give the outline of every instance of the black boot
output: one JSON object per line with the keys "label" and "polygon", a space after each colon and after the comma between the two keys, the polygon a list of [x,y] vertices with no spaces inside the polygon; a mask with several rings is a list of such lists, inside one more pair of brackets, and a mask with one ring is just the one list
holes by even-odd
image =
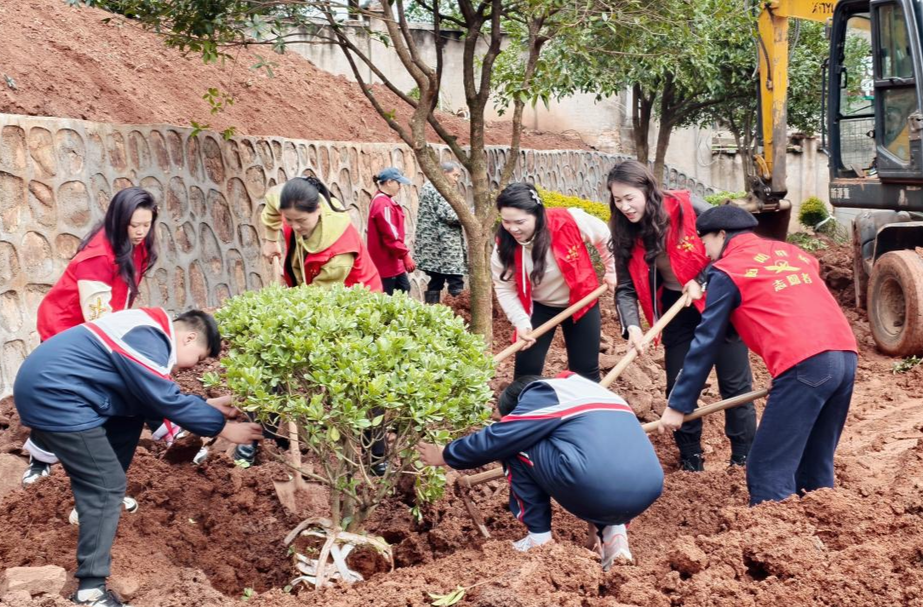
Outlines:
{"label": "black boot", "polygon": [[747,463],[748,456],[745,454],[741,455],[737,454],[732,454],[730,460],[730,467],[736,466],[745,467]]}
{"label": "black boot", "polygon": [[440,304],[441,291],[435,291],[429,290],[424,292],[424,299],[426,304]]}
{"label": "black boot", "polygon": [[704,459],[701,453],[693,453],[695,454],[681,455],[680,465],[680,469],[684,471],[697,472],[704,471]]}

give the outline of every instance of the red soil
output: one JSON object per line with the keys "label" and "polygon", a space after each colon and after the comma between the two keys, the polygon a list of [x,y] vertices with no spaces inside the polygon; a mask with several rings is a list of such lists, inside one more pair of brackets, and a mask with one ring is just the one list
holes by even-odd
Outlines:
{"label": "red soil", "polygon": [[[199,56],[164,47],[161,38],[118,16],[97,9],[69,7],[63,0],[28,0],[0,4],[0,113],[76,118],[97,122],[171,124],[188,127],[192,121],[209,125],[214,131],[236,126],[237,134],[275,136],[313,140],[384,142],[400,140],[366,99],[358,85],[323,71],[294,52],[279,56],[267,49],[232,51],[234,59],[222,64],[205,65]],[[579,138],[529,131],[523,137],[522,147],[538,149],[587,149]],[[210,86],[233,95],[234,105],[213,116],[207,103],[202,97]],[[399,122],[406,124],[411,112],[401,100],[381,87],[374,88],[383,108],[396,110]],[[510,145],[511,128],[508,122],[497,122],[489,126],[486,139],[490,145]],[[443,113],[439,119],[463,144],[468,142],[469,122]],[[273,63],[274,78],[249,68],[258,63],[257,53]],[[7,85],[5,76],[11,78],[16,88]],[[431,131],[429,140],[438,142],[437,136]]]}
{"label": "red soil", "polygon": [[[373,562],[365,562],[362,570],[374,575],[368,583],[290,594],[283,591],[292,570],[281,540],[300,518],[285,514],[274,495],[271,480],[281,473],[272,460],[245,471],[232,466],[226,454],[211,458],[203,467],[165,461],[158,446],[141,447],[129,475],[130,492],[142,505],[136,514],[123,516],[114,550],[113,585],[130,591],[134,606],[235,606],[247,587],[256,591],[248,603],[260,607],[387,605],[425,606],[433,600],[426,593],[446,594],[460,585],[470,588],[461,604],[487,607],[641,605],[923,605],[923,499],[920,489],[923,457],[923,365],[902,376],[890,374],[894,361],[875,352],[864,313],[846,310],[861,345],[860,366],[853,405],[837,457],[837,490],[822,490],[802,498],[748,509],[744,472],[725,468],[729,453],[719,415],[705,419],[706,473],[677,472],[673,441],[655,434],[652,439],[668,473],[663,497],[629,527],[635,565],[619,565],[604,575],[594,554],[582,547],[584,524],[560,509],[556,512],[554,544],[521,555],[508,545],[525,531],[506,511],[507,489],[499,480],[471,490],[493,536],[488,542],[480,538],[456,495],[424,508],[423,522],[414,521],[401,491],[380,507],[367,528],[393,544],[397,568],[392,574]],[[64,475],[59,471],[29,491],[18,489],[0,500],[0,516],[7,531],[0,536],[0,561],[5,567],[54,564],[73,570],[76,529],[65,522],[73,502]],[[656,352],[631,368],[615,387],[650,420],[663,405],[662,356]],[[23,433],[9,399],[0,406],[0,452],[17,452]],[[827,276],[849,271],[848,251],[836,248],[820,252]],[[604,331],[617,344],[606,352],[613,362],[624,350],[609,302],[605,302]],[[32,606],[68,605],[61,596],[1,604]],[[563,349],[555,343],[546,369],[552,373],[564,367]],[[322,494],[303,514],[323,515]],[[769,379],[762,365],[754,360],[757,386]],[[497,386],[510,378],[510,362],[500,365]],[[193,386],[203,367],[181,380]],[[838,297],[847,298],[846,288],[834,288]],[[508,330],[498,318],[497,335]],[[711,388],[702,400],[717,400]]]}

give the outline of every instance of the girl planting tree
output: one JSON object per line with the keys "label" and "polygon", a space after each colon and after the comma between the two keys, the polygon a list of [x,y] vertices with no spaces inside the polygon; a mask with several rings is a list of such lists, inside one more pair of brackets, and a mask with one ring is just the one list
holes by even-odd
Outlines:
{"label": "girl planting tree", "polygon": [[[705,271],[709,261],[695,227],[697,213],[688,191],[662,191],[650,171],[640,162],[629,160],[617,164],[608,175],[607,184],[610,194],[612,249],[616,259],[618,279],[616,302],[624,337],[628,338],[629,346],[643,352],[639,312],[639,302],[650,325],[654,324],[662,313],[687,293],[694,299],[694,307],[687,307],[668,324],[661,335],[664,345],[668,396],[682,368],[684,358],[690,347],[705,301],[702,297]],[[715,363],[721,396],[725,399],[751,391],[751,375],[747,348],[730,326],[721,342]],[[744,465],[755,433],[756,419],[753,403],[725,410],[725,431],[732,445],[731,465]],[[698,419],[684,424],[674,435],[680,454],[682,469],[689,471],[704,470],[701,442],[702,422]],[[703,201],[701,209],[711,208]]]}
{"label": "girl planting tree", "polygon": [[[609,232],[605,223],[579,209],[546,209],[536,188],[526,183],[513,183],[503,190],[497,200],[501,221],[497,231],[497,243],[491,259],[493,279],[499,303],[516,331],[516,339],[528,342],[516,355],[514,376],[540,375],[555,331],[549,331],[536,340],[529,335],[532,330],[592,292],[600,285],[586,243],[593,245],[601,256],[605,269],[604,282],[614,289],[616,282],[613,260],[609,250]],[[599,354],[601,319],[598,302],[593,302],[562,323],[570,370],[594,381],[599,381]]]}

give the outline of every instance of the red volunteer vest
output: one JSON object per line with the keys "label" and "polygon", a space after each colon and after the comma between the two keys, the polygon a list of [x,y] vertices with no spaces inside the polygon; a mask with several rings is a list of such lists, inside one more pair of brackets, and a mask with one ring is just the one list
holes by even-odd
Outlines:
{"label": "red volunteer vest", "polygon": [[817,260],[795,246],[784,242],[762,239],[753,234],[743,234],[733,238],[727,246],[724,255],[714,266],[727,274],[740,291],[741,305],[731,314],[731,321],[748,347],[762,357],[771,375],[775,378],[798,363],[824,351],[847,351],[858,352],[856,340],[845,316],[819,276]]}
{"label": "red volunteer vest", "polygon": [[[131,307],[128,284],[121,278],[115,256],[104,230],[100,230],[82,251],[78,252],[68,265],[63,275],[46,295],[40,304],[37,316],[37,328],[40,338],[44,341],[65,330],[85,322],[81,308],[78,287],[78,279],[99,281],[111,286],[112,290],[110,304],[112,311],[117,312]],[[146,245],[143,243],[134,249],[134,262],[136,270],[136,280],[139,284],[148,259]],[[86,268],[92,265],[92,271],[87,272]],[[99,263],[101,257],[105,259]]]}
{"label": "red volunteer vest", "polygon": [[[341,236],[328,248],[315,253],[308,253],[304,259],[306,284],[311,284],[324,265],[337,255],[346,254],[352,254],[356,257],[353,266],[344,283],[348,288],[357,284],[364,285],[374,292],[382,292],[383,288],[380,276],[356,228],[351,223]],[[285,266],[285,280],[290,287],[297,284],[289,263]],[[293,229],[283,222],[284,241],[288,247],[292,241]]]}
{"label": "red volunteer vest", "polygon": [[[666,252],[672,269],[680,284],[684,285],[699,275],[709,262],[704,246],[696,231],[696,215],[689,196],[689,192],[684,190],[664,191],[663,206],[670,218],[670,227],[666,240]],[[641,239],[637,239],[627,267],[633,282],[640,305],[650,326],[655,323],[652,295],[650,291],[649,267],[645,257],[646,250]],[[704,308],[705,300],[701,299],[693,303],[701,313]],[[682,212],[681,231],[676,228],[680,225],[680,208]],[[662,291],[662,286],[657,294],[658,299]]]}
{"label": "red volunteer vest", "polygon": [[[582,234],[576,222],[566,208],[548,208],[546,212],[546,225],[552,234],[551,247],[554,258],[570,291],[569,303],[572,305],[595,290],[600,285]],[[527,312],[532,315],[532,290],[530,278],[524,274],[522,257],[524,249],[520,246],[515,251],[515,278],[520,301]],[[577,321],[595,305],[595,301],[573,314],[573,320]]]}

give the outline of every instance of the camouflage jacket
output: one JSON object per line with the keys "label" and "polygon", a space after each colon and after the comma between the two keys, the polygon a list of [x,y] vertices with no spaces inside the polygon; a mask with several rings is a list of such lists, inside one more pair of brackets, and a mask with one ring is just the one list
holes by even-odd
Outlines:
{"label": "camouflage jacket", "polygon": [[419,269],[432,272],[462,275],[467,273],[467,259],[462,227],[455,212],[450,205],[431,183],[427,182],[421,190],[417,218],[413,257]]}

